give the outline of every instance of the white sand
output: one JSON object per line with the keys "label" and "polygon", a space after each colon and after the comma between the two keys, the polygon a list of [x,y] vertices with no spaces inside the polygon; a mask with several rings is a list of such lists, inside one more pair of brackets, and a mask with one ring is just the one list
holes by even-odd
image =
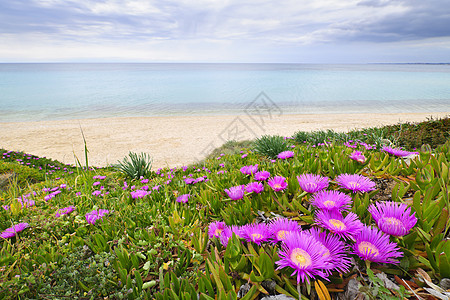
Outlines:
{"label": "white sand", "polygon": [[236,140],[253,139],[265,134],[275,134],[290,136],[299,130],[308,131],[323,129],[332,129],[336,131],[347,131],[352,129],[408,122],[425,121],[429,116],[438,117],[448,116],[450,112],[442,113],[360,114],[301,114],[265,115],[254,117],[248,115],[222,116],[149,117],[92,119],[56,121],[24,122],[0,123],[0,147],[9,150],[20,151],[57,160],[70,164],[75,164],[74,154],[84,163],[84,145],[81,130],[83,130],[89,152],[89,165],[101,167],[121,160],[130,152],[149,152],[154,159],[153,168],[168,166],[172,167],[186,165],[202,158],[228,140]]}

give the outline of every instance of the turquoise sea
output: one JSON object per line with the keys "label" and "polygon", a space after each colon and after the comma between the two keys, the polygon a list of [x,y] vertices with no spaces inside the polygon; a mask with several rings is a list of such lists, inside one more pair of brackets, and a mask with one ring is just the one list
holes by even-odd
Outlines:
{"label": "turquoise sea", "polygon": [[56,63],[16,64],[0,64],[0,122],[52,120],[87,118],[142,116],[231,114],[240,113],[263,92],[271,102],[284,113],[347,113],[366,112],[381,113],[414,112],[439,112],[450,111],[450,64],[376,64],[350,65],[280,64],[214,64],[162,63],[108,64]]}

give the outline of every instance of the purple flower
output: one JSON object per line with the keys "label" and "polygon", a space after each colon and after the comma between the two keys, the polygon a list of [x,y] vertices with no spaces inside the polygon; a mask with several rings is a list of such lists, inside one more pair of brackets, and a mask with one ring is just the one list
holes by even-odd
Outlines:
{"label": "purple flower", "polygon": [[182,203],[187,203],[189,198],[190,198],[191,195],[189,194],[183,194],[179,196],[178,196],[176,200],[177,202]]}
{"label": "purple flower", "polygon": [[240,170],[243,174],[247,175],[251,175],[257,172],[258,168],[258,164],[254,165],[243,166]]}
{"label": "purple flower", "polygon": [[131,191],[130,194],[132,197],[132,199],[143,198],[151,193],[144,190],[134,190],[136,191]]}
{"label": "purple flower", "polygon": [[14,237],[16,234],[16,233],[20,232],[29,227],[29,224],[27,223],[18,223],[18,224],[11,226],[13,227],[8,228],[0,234],[0,237],[5,239]]}
{"label": "purple flower", "polygon": [[209,224],[208,234],[211,239],[214,237],[215,237],[219,238],[226,226],[227,225],[223,222],[216,221]]}
{"label": "purple flower", "polygon": [[396,148],[388,147],[389,146],[384,146],[382,149],[382,151],[386,152],[395,156],[401,157],[410,156],[408,155],[418,154],[418,152],[411,152]]}
{"label": "purple flower", "polygon": [[411,216],[411,208],[406,205],[407,204],[392,202],[379,202],[375,204],[377,205],[371,204],[368,210],[370,212],[378,227],[382,231],[393,236],[403,236],[409,233],[410,230],[416,225],[417,219],[414,212]]}
{"label": "purple flower", "polygon": [[290,158],[294,156],[294,152],[292,151],[282,151],[284,152],[280,152],[277,156],[277,158],[282,159],[286,159]]}
{"label": "purple flower", "polygon": [[69,207],[62,208],[57,210],[57,211],[55,215],[57,217],[59,217],[63,215],[71,213],[71,212],[76,209],[75,208],[74,206],[67,206]]}
{"label": "purple flower", "polygon": [[346,237],[351,238],[358,233],[362,229],[363,225],[359,220],[356,214],[351,212],[344,218],[340,212],[336,211],[319,211],[316,216],[316,223],[322,227],[327,229],[340,237]]}
{"label": "purple flower", "polygon": [[102,219],[103,221],[103,216],[109,213],[109,210],[104,209],[100,209],[98,210],[94,210],[88,213],[86,213],[85,217],[87,222],[90,224],[94,225],[98,219]]}
{"label": "purple flower", "polygon": [[278,218],[274,220],[269,224],[269,229],[271,233],[272,239],[275,243],[282,241],[286,238],[286,234],[289,232],[297,232],[301,231],[301,226],[296,221],[287,219],[288,218]]}
{"label": "purple flower", "polygon": [[194,184],[195,183],[195,179],[191,178],[188,178],[184,179],[185,183],[188,184]]}
{"label": "purple flower", "polygon": [[326,256],[326,248],[317,241],[314,237],[307,233],[303,232],[290,232],[286,234],[286,238],[282,244],[282,249],[278,252],[280,260],[275,262],[278,266],[277,270],[287,267],[291,268],[295,271],[290,276],[297,275],[297,285],[306,280],[309,284],[311,278],[318,276],[326,279],[327,275],[323,270],[328,266],[328,259]]}
{"label": "purple flower", "polygon": [[226,194],[227,192],[228,197],[232,199],[233,200],[238,200],[243,198],[244,196],[245,189],[245,185],[238,185],[240,186],[235,186],[228,188],[230,189],[225,189]]}
{"label": "purple flower", "polygon": [[400,262],[394,258],[402,257],[403,255],[399,250],[396,243],[389,242],[389,236],[383,233],[377,229],[372,227],[368,227],[364,226],[362,230],[357,234],[355,238],[356,242],[353,246],[354,254],[358,255],[361,259],[373,262],[380,263],[387,263],[396,264]]}
{"label": "purple flower", "polygon": [[287,184],[284,177],[280,176],[275,176],[268,180],[268,185],[276,192],[281,191],[287,188]]}
{"label": "purple flower", "polygon": [[246,192],[249,193],[254,192],[258,194],[264,191],[264,185],[262,183],[258,182],[249,182],[245,187]]}
{"label": "purple flower", "polygon": [[335,191],[321,190],[313,195],[311,198],[311,204],[317,208],[323,210],[336,210],[341,211],[350,209],[352,201],[351,197],[339,191]]}
{"label": "purple flower", "polygon": [[92,195],[95,196],[100,196],[101,195],[101,191],[97,190],[96,190],[92,192]]}
{"label": "purple flower", "polygon": [[325,254],[325,257],[328,257],[328,261],[326,270],[329,272],[335,270],[340,273],[344,273],[348,272],[351,262],[350,258],[347,255],[347,247],[344,242],[340,240],[339,236],[327,233],[316,228],[311,228],[309,231],[310,234],[328,250]]}
{"label": "purple flower", "polygon": [[270,173],[267,171],[263,170],[263,171],[256,172],[254,175],[254,179],[258,181],[262,181],[266,180],[270,177]]}
{"label": "purple flower", "polygon": [[262,223],[257,223],[259,224],[249,224],[245,225],[240,228],[240,236],[246,240],[248,242],[252,242],[258,244],[256,245],[260,245],[264,242],[268,241],[271,235],[269,230],[266,224]]}
{"label": "purple flower", "polygon": [[366,161],[366,157],[362,154],[363,153],[359,151],[356,151],[352,152],[349,156],[350,159],[357,161],[361,163],[364,163]]}
{"label": "purple flower", "polygon": [[319,175],[311,174],[304,174],[296,177],[300,186],[303,191],[310,193],[314,193],[318,191],[322,190],[328,187],[329,183],[329,178],[327,177],[323,177]]}
{"label": "purple flower", "polygon": [[361,175],[355,174],[340,174],[336,179],[336,181],[340,187],[346,189],[350,190],[354,192],[367,192],[375,189],[375,182],[372,181],[368,178]]}
{"label": "purple flower", "polygon": [[96,182],[95,183],[94,181],[93,186],[96,186],[102,184],[98,181]]}

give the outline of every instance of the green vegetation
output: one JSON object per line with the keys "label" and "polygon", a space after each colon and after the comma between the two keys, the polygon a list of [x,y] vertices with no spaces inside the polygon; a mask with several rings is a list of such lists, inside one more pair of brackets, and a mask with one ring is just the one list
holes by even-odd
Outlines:
{"label": "green vegetation", "polygon": [[121,172],[131,179],[138,179],[142,177],[146,177],[150,175],[152,164],[152,159],[150,155],[146,153],[141,153],[139,154],[131,152],[130,151],[129,155],[116,165],[112,166],[117,170]]}
{"label": "green vegetation", "polygon": [[[252,143],[229,142],[209,158],[196,165],[151,171],[151,158],[145,154],[131,154],[116,168],[79,168],[22,153],[0,150],[0,174],[17,174],[0,192],[0,233],[15,224],[28,223],[29,227],[7,238],[0,238],[0,299],[239,299],[260,299],[266,295],[284,294],[299,299],[333,299],[346,291],[350,280],[356,280],[360,287],[354,292],[373,299],[413,298],[417,296],[431,299],[431,290],[446,296],[438,286],[441,279],[450,277],[450,223],[449,219],[450,145],[447,118],[416,124],[407,124],[360,130],[342,134],[329,131],[317,133],[296,133],[293,140],[275,136],[266,136]],[[319,276],[298,286],[290,268],[277,269],[280,245],[265,243],[256,245],[233,234],[226,247],[215,237],[211,239],[208,234],[209,225],[215,221],[222,221],[229,225],[241,225],[272,220],[279,216],[295,221],[305,230],[315,225],[315,209],[311,204],[311,194],[301,191],[296,176],[310,173],[330,177],[330,190],[341,190],[333,179],[342,173],[358,174],[368,177],[376,183],[376,190],[364,193],[346,193],[352,197],[351,211],[365,224],[373,224],[372,216],[367,211],[370,204],[382,200],[406,203],[419,219],[410,233],[402,237],[391,237],[403,254],[398,265],[372,263],[369,268],[356,254],[349,254],[357,264],[342,275],[334,271],[326,281]],[[241,166],[257,165],[259,170],[266,170],[273,176],[286,177],[287,189],[276,192],[266,185],[262,193],[246,193],[240,200],[231,200],[224,189],[250,183],[252,177],[241,172]],[[404,146],[408,150],[419,149],[419,154],[408,158],[396,157],[369,145],[386,143],[395,146]],[[267,160],[288,149],[295,153],[294,158]],[[360,162],[350,159],[349,155],[356,150],[361,151],[367,160]],[[393,280],[399,289],[386,287],[385,276]],[[183,194],[191,195],[186,203],[176,201]],[[107,211],[93,219],[92,212]],[[65,214],[61,209],[71,207],[75,210]],[[423,148],[419,141],[429,144]]]}
{"label": "green vegetation", "polygon": [[256,152],[264,156],[268,156],[270,158],[276,158],[278,154],[289,149],[288,143],[286,141],[282,136],[272,135],[273,136],[268,135],[264,135],[256,140],[254,148]]}

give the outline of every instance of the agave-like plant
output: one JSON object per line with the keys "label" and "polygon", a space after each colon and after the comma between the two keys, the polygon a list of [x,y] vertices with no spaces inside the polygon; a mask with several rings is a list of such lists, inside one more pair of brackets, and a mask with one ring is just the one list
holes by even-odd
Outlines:
{"label": "agave-like plant", "polygon": [[271,158],[276,158],[278,154],[289,149],[289,147],[285,140],[282,136],[275,135],[269,136],[271,135],[264,135],[256,140],[254,144],[256,148],[254,148],[256,152],[262,154],[260,155],[265,155]]}
{"label": "agave-like plant", "polygon": [[113,164],[113,168],[129,177],[133,179],[138,179],[142,176],[143,178],[150,174],[152,166],[152,158],[149,154],[142,152],[139,154],[133,152],[129,152],[128,156],[125,157],[122,161],[118,161],[118,164],[114,165]]}

